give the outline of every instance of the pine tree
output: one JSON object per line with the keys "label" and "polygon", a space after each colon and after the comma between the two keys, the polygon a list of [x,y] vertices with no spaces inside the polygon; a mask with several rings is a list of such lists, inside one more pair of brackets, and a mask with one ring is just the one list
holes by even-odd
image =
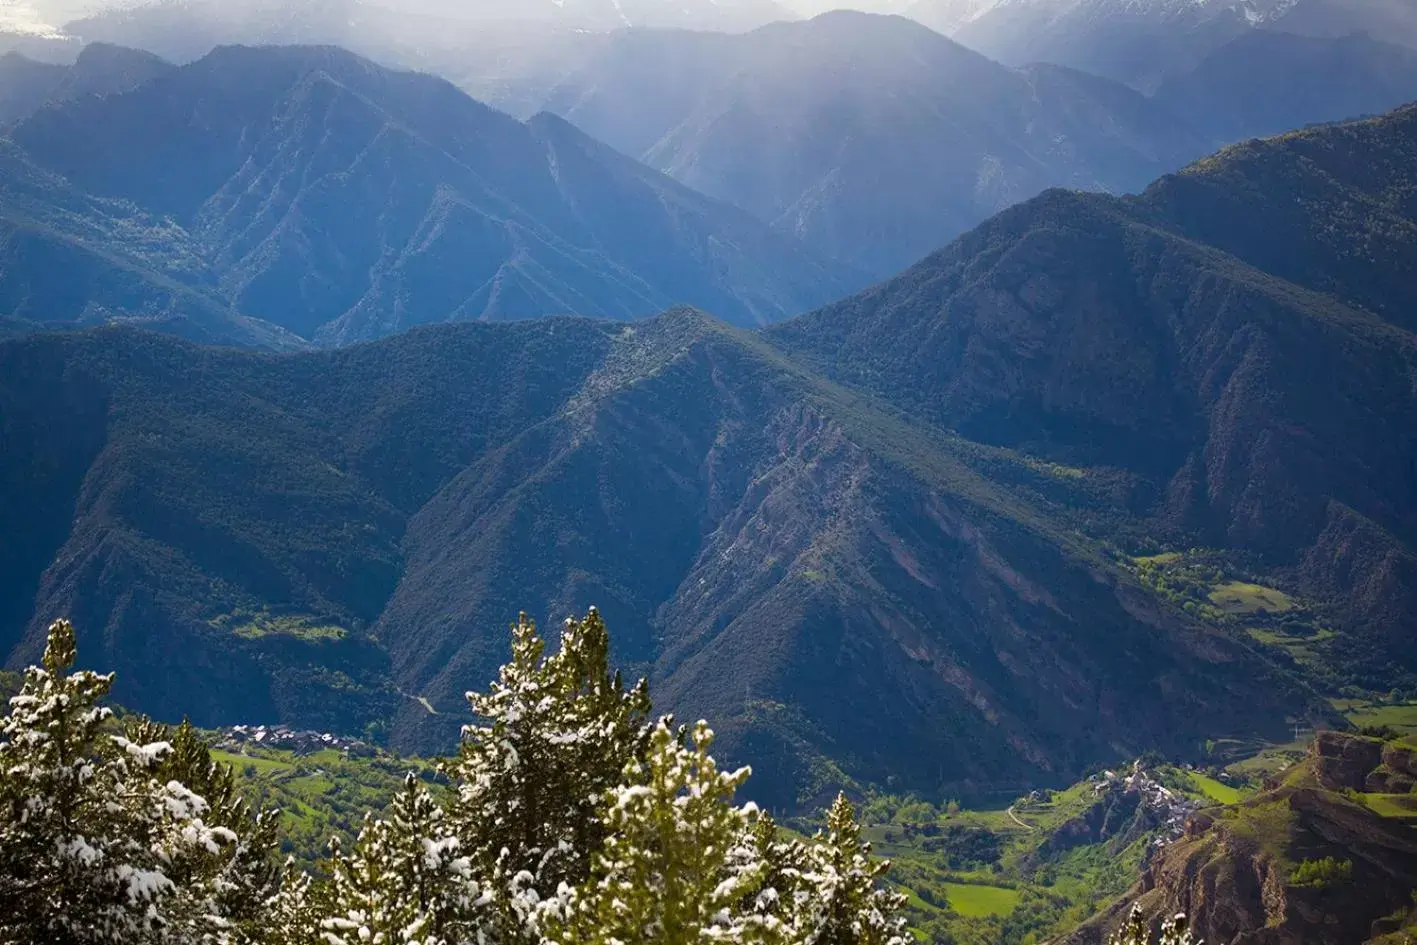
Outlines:
{"label": "pine tree", "polygon": [[830,809],[825,832],[813,840],[806,879],[811,886],[803,945],[907,945],[910,941],[901,912],[904,906],[904,897],[880,887],[880,879],[889,869],[889,862],[871,860],[869,844],[864,842],[852,806],[842,793]]}
{"label": "pine tree", "polygon": [[748,892],[760,886],[765,864],[737,852],[752,813],[732,806],[734,794],[748,776],[748,768],[723,773],[708,752],[714,736],[705,723],[698,723],[690,737],[672,731],[667,719],[654,728],[646,761],[631,764],[624,784],[610,793],[604,815],[609,834],[588,882],[545,911],[544,927],[550,940],[568,945],[687,945],[707,940],[732,943],[765,941],[759,918],[737,911]]}
{"label": "pine tree", "polygon": [[329,945],[321,925],[323,920],[334,913],[334,904],[328,901],[326,884],[317,885],[311,876],[298,867],[292,857],[285,863],[278,892],[267,902],[264,923],[260,928],[250,930],[237,945]]}
{"label": "pine tree", "polygon": [[262,820],[245,826],[243,835],[221,821],[238,816],[239,804],[216,812],[205,798],[163,770],[174,750],[170,741],[149,738],[162,730],[144,724],[134,728],[135,739],[111,733],[110,710],[100,705],[114,678],[90,672],[69,672],[77,656],[74,629],[66,620],[52,624],[42,666],[27,669],[24,685],[0,726],[0,940],[9,943],[92,943],[229,942],[239,937],[245,910],[268,895],[260,864],[270,853],[271,833]]}
{"label": "pine tree", "polygon": [[279,844],[279,811],[253,811],[248,801],[242,797],[232,767],[215,762],[207,745],[193,726],[185,721],[174,730],[141,718],[128,726],[124,736],[133,744],[168,744],[151,773],[157,784],[181,786],[204,801],[203,823],[220,833],[225,842],[217,846],[199,845],[174,858],[166,872],[181,891],[188,907],[222,916],[230,933],[257,934],[264,928],[268,901],[278,886],[280,871],[272,854]]}
{"label": "pine tree", "polygon": [[749,805],[749,822],[733,855],[742,861],[757,864],[756,881],[745,890],[736,910],[742,916],[756,918],[762,942],[790,945],[803,941],[810,931],[809,920],[812,914],[810,903],[815,889],[807,878],[811,853],[807,845],[793,837],[780,836],[777,824],[769,814],[753,810]]}
{"label": "pine tree", "polygon": [[650,706],[645,682],[627,691],[619,675],[609,671],[609,633],[594,608],[584,619],[566,621],[559,651],[548,657],[544,640],[524,613],[513,629],[512,656],[488,694],[468,693],[470,705],[483,724],[465,729],[461,753],[448,772],[461,786],[452,814],[455,831],[478,875],[487,877],[502,916],[503,938],[514,938],[538,902],[554,895],[561,886],[579,884],[588,874],[591,858],[604,842],[605,829],[597,814],[603,795],[618,783],[625,766],[643,754]]}
{"label": "pine tree", "polygon": [[[1151,926],[1138,904],[1133,906],[1126,922],[1108,938],[1108,945],[1151,945],[1153,938]],[[1187,916],[1178,913],[1168,920],[1161,923],[1158,945],[1201,945],[1193,936],[1188,927]]]}
{"label": "pine tree", "polygon": [[490,900],[474,876],[469,858],[460,854],[458,839],[450,834],[441,806],[411,773],[383,819],[368,817],[350,856],[345,856],[336,842],[330,862],[331,878],[323,888],[295,892],[308,904],[297,915],[325,912],[318,926],[327,945],[456,945],[485,939],[486,909]]}

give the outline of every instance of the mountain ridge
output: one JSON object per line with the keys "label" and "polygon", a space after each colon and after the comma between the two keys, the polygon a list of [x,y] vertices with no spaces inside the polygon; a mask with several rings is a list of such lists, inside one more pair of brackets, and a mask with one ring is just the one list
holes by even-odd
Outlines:
{"label": "mountain ridge", "polygon": [[[634,327],[578,321],[425,329],[389,342],[318,355],[204,354],[179,342],[128,334],[35,337],[0,349],[13,390],[53,357],[69,365],[51,402],[109,403],[88,455],[73,460],[85,497],[62,550],[16,550],[32,564],[54,556],[38,581],[36,620],[58,609],[85,619],[92,648],[131,678],[119,697],[140,707],[202,719],[278,717],[323,729],[393,715],[396,745],[443,745],[456,730],[466,677],[500,663],[506,638],[495,628],[511,606],[554,617],[572,600],[594,599],[617,631],[621,660],[649,668],[667,705],[715,720],[738,756],[773,758],[764,794],[785,801],[816,783],[809,773],[824,755],[858,778],[887,765],[915,784],[981,785],[1048,769],[1061,777],[1109,748],[1070,719],[1090,718],[1093,730],[1187,744],[1204,727],[1236,724],[1239,689],[1260,676],[1288,711],[1308,711],[1303,691],[1223,637],[1165,613],[1105,562],[1053,544],[1047,519],[938,450],[930,433],[881,437],[887,416],[794,368],[759,342],[686,311]],[[414,378],[490,344],[524,383],[528,363],[546,372],[536,420],[521,388],[491,375],[443,405]],[[1140,719],[1130,705],[1159,673],[1177,706]],[[195,697],[188,683],[220,652],[228,698]],[[144,639],[193,664],[154,675],[140,669]],[[6,440],[43,437],[44,421],[29,410],[11,411]],[[460,432],[433,456],[405,457],[454,419]],[[193,495],[174,490],[209,461],[227,470]],[[186,443],[180,456],[123,431],[171,430],[161,441]],[[1046,664],[1055,681],[1037,692],[1050,711],[1023,709]],[[1079,657],[1078,611],[1097,629]],[[914,734],[888,743],[870,734],[894,725]],[[350,393],[353,364],[367,393],[333,410]],[[467,384],[466,371],[446,370],[448,391]],[[265,473],[258,458],[275,450],[284,458]],[[1051,576],[1047,591],[1014,569]],[[63,487],[52,503],[28,503],[61,514]],[[909,710],[898,700],[900,680],[909,678]],[[550,345],[533,363],[518,348]],[[960,633],[988,626],[989,644]],[[437,716],[397,690],[428,698]],[[28,657],[32,630],[10,658]],[[679,438],[658,440],[673,417]],[[746,700],[724,678],[752,686]],[[938,726],[943,712],[967,727]],[[183,408],[160,405],[158,390]]]}
{"label": "mountain ridge", "polygon": [[[334,47],[225,48],[125,93],[44,109],[15,126],[11,134],[25,161],[120,213],[94,220],[51,212],[43,225],[64,232],[76,225],[113,234],[103,246],[133,269],[179,277],[209,301],[206,322],[257,317],[308,341],[333,344],[371,338],[423,321],[575,313],[624,318],[651,313],[681,300],[711,305],[729,317],[752,325],[801,311],[864,279],[827,265],[738,211],[715,203],[588,141],[573,129],[526,125],[468,98],[441,78],[392,72]],[[151,242],[135,253],[124,233],[136,216]],[[636,221],[633,228],[606,211],[615,202]],[[154,304],[141,294],[127,303],[139,310]],[[250,343],[252,338],[227,324],[226,335]]]}
{"label": "mountain ridge", "polygon": [[806,22],[773,24],[745,35],[623,33],[553,91],[545,106],[595,136],[706,193],[727,200],[826,253],[882,275],[898,270],[1009,204],[1057,185],[1120,190],[1136,188],[1209,150],[1203,142],[1127,88],[1060,69],[1010,70],[907,19],[839,11]]}

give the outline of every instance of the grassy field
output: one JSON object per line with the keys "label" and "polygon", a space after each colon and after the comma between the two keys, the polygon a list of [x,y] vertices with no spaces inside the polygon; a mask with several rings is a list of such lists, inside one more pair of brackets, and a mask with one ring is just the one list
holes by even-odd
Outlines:
{"label": "grassy field", "polygon": [[1245,616],[1259,613],[1280,614],[1294,610],[1296,605],[1289,596],[1278,590],[1251,583],[1232,581],[1216,587],[1210,594],[1210,601],[1225,614]]}
{"label": "grassy field", "polygon": [[970,917],[1007,915],[1013,911],[1022,894],[1016,889],[993,886],[957,883],[945,883],[942,887],[953,910],[963,916]]}
{"label": "grassy field", "polygon": [[1245,796],[1245,792],[1235,787],[1209,777],[1197,772],[1189,772],[1189,778],[1196,790],[1209,799],[1221,804],[1227,805],[1237,803]]}
{"label": "grassy field", "polygon": [[281,635],[309,641],[344,639],[347,632],[344,628],[310,615],[274,615],[264,609],[258,611],[238,611],[210,620],[211,625],[247,639],[258,639],[269,636]]}
{"label": "grassy field", "polygon": [[1388,794],[1361,794],[1361,798],[1370,809],[1384,817],[1407,821],[1417,821],[1417,796],[1409,794],[1400,795]]}
{"label": "grassy field", "polygon": [[1159,554],[1137,557],[1133,559],[1138,565],[1164,565],[1177,563],[1181,560],[1182,556],[1179,552],[1167,552]]}
{"label": "grassy field", "polygon": [[242,754],[212,749],[211,754],[215,761],[233,767],[239,777],[250,778],[254,776],[267,777],[287,775],[295,771],[296,767],[292,762],[275,755],[255,754]]}
{"label": "grassy field", "polygon": [[1417,732],[1417,703],[1411,703],[1390,705],[1356,700],[1334,700],[1333,705],[1340,711],[1356,726],[1388,726],[1399,732],[1410,733]]}
{"label": "grassy field", "polygon": [[1306,740],[1267,746],[1263,750],[1252,756],[1228,765],[1225,769],[1233,776],[1245,780],[1257,782],[1268,776],[1274,776],[1298,763],[1307,755],[1308,745]]}
{"label": "grassy field", "polygon": [[284,852],[309,865],[324,855],[332,836],[348,840],[358,831],[365,810],[381,811],[402,785],[405,775],[411,771],[430,783],[440,783],[426,761],[390,756],[346,758],[341,751],[329,749],[305,755],[248,745],[243,752],[212,751],[215,760],[232,766],[248,794],[262,806],[279,808],[287,826]]}

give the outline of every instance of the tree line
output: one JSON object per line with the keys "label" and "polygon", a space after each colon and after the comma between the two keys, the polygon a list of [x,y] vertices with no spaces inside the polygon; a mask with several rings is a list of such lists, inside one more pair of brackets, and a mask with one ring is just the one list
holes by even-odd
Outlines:
{"label": "tree line", "polygon": [[65,620],[51,626],[42,666],[30,667],[0,726],[0,943],[148,945],[650,945],[908,945],[902,897],[881,884],[888,865],[872,859],[848,800],[839,796],[819,834],[806,839],[781,830],[766,812],[735,800],[750,771],[722,769],[712,755],[713,734],[705,723],[682,727],[668,717],[653,719],[646,682],[627,687],[609,665],[609,635],[594,610],[567,622],[555,652],[524,615],[513,629],[511,660],[486,692],[468,694],[478,723],[465,729],[459,754],[443,765],[455,790],[437,797],[412,774],[384,812],[370,812],[348,850],[336,842],[314,874],[279,861],[281,829],[278,811],[255,809],[242,797],[232,769],[213,760],[206,744],[190,725],[171,728],[142,719],[118,722],[104,702],[115,677],[75,669],[75,629]]}

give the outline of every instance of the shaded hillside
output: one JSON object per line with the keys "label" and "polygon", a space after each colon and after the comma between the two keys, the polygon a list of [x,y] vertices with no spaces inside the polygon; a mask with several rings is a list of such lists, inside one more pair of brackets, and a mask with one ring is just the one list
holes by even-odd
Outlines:
{"label": "shaded hillside", "polygon": [[[1127,481],[1132,511],[1151,522],[1142,531],[1175,544],[1235,550],[1299,595],[1325,602],[1349,633],[1326,637],[1329,660],[1370,683],[1417,669],[1417,652],[1406,629],[1417,606],[1410,592],[1417,558],[1417,501],[1414,496],[1417,340],[1411,333],[1410,274],[1417,249],[1410,198],[1417,108],[1379,120],[1329,128],[1233,149],[1160,182],[1135,201],[1055,192],[1006,212],[889,283],[774,330],[775,342],[848,384],[870,390],[947,430],[1077,470],[1080,478]],[[1089,529],[1113,533],[1098,515],[1088,512]]]}
{"label": "shaded hillside", "polygon": [[93,196],[78,189],[62,177],[41,168],[10,141],[0,139],[0,261],[0,311],[17,334],[42,328],[94,324],[116,319],[170,331],[196,340],[280,349],[305,346],[303,340],[269,322],[242,316],[221,296],[218,279],[196,239],[167,219],[135,207],[131,202]]}
{"label": "shaded hillside", "polygon": [[[1184,839],[1161,850],[1130,894],[1064,940],[1072,943],[1102,942],[1107,929],[1121,923],[1134,903],[1148,916],[1163,917],[1185,912],[1198,939],[1210,942],[1253,942],[1268,945],[1337,945],[1370,940],[1406,921],[1417,882],[1417,834],[1410,825],[1412,798],[1364,791],[1361,756],[1370,756],[1369,770],[1378,768],[1385,747],[1376,740],[1324,733],[1315,742],[1309,760],[1285,775],[1283,783],[1234,807],[1192,815]],[[1342,755],[1342,767],[1356,769],[1356,786],[1326,777]],[[1409,745],[1397,753],[1408,758],[1412,750]]]}
{"label": "shaded hillside", "polygon": [[1284,133],[1307,125],[1381,114],[1417,99],[1417,48],[1396,45],[1360,33],[1334,39],[1307,37],[1272,31],[1251,31],[1211,55],[1191,73],[1165,81],[1154,100],[1221,143]]}
{"label": "shaded hillside", "polygon": [[902,424],[868,402],[815,378],[758,341],[688,311],[630,327],[567,320],[426,330],[337,353],[275,357],[216,352],[153,335],[114,330],[0,343],[5,453],[26,461],[8,464],[0,519],[7,532],[4,643],[16,665],[33,657],[51,614],[73,614],[95,659],[120,670],[120,701],[167,717],[188,714],[203,724],[284,720],[301,727],[350,730],[393,715],[396,745],[447,748],[464,716],[462,693],[504,660],[506,620],[521,607],[550,620],[592,601],[614,626],[619,660],[651,670],[661,706],[715,720],[736,755],[756,761],[762,795],[782,802],[842,776],[868,780],[890,770],[902,783],[933,791],[1068,778],[1090,763],[1155,744],[1183,752],[1212,733],[1275,734],[1311,698],[1236,643],[1167,608],[1059,526],[1040,502],[986,477],[969,447]]}
{"label": "shaded hillside", "polygon": [[736,38],[709,34],[631,32],[620,34],[550,96],[547,108],[619,149],[706,193],[729,201],[837,258],[882,274],[894,272],[994,213],[1053,185],[1119,191],[1137,189],[1207,150],[1201,140],[1131,90],[1057,67],[1010,71],[904,18],[837,12],[804,23],[776,24]]}
{"label": "shaded hillside", "polygon": [[170,64],[146,52],[102,44],[86,46],[73,65],[60,65],[35,61],[13,51],[0,58],[0,126],[27,117],[45,105],[62,103],[90,95],[105,96],[128,91],[171,70]]}
{"label": "shaded hillside", "polygon": [[[330,344],[378,337],[420,323],[474,319],[509,319],[563,313],[622,318],[643,317],[678,301],[707,305],[736,322],[760,325],[826,301],[850,283],[787,238],[776,235],[741,212],[708,200],[561,125],[525,125],[476,103],[440,79],[387,71],[339,50],[298,48],[225,48],[123,95],[84,99],[40,112],[12,129],[14,174],[23,177],[24,205],[0,197],[0,219],[35,245],[36,262],[7,268],[0,290],[15,299],[7,314],[47,323],[97,320],[102,314],[139,315],[167,307],[164,293],[192,290],[232,318],[252,317],[307,340]],[[75,290],[67,306],[45,305],[28,283],[60,270],[42,259],[73,256],[92,262],[94,284],[141,283],[141,287],[87,297]]]}

